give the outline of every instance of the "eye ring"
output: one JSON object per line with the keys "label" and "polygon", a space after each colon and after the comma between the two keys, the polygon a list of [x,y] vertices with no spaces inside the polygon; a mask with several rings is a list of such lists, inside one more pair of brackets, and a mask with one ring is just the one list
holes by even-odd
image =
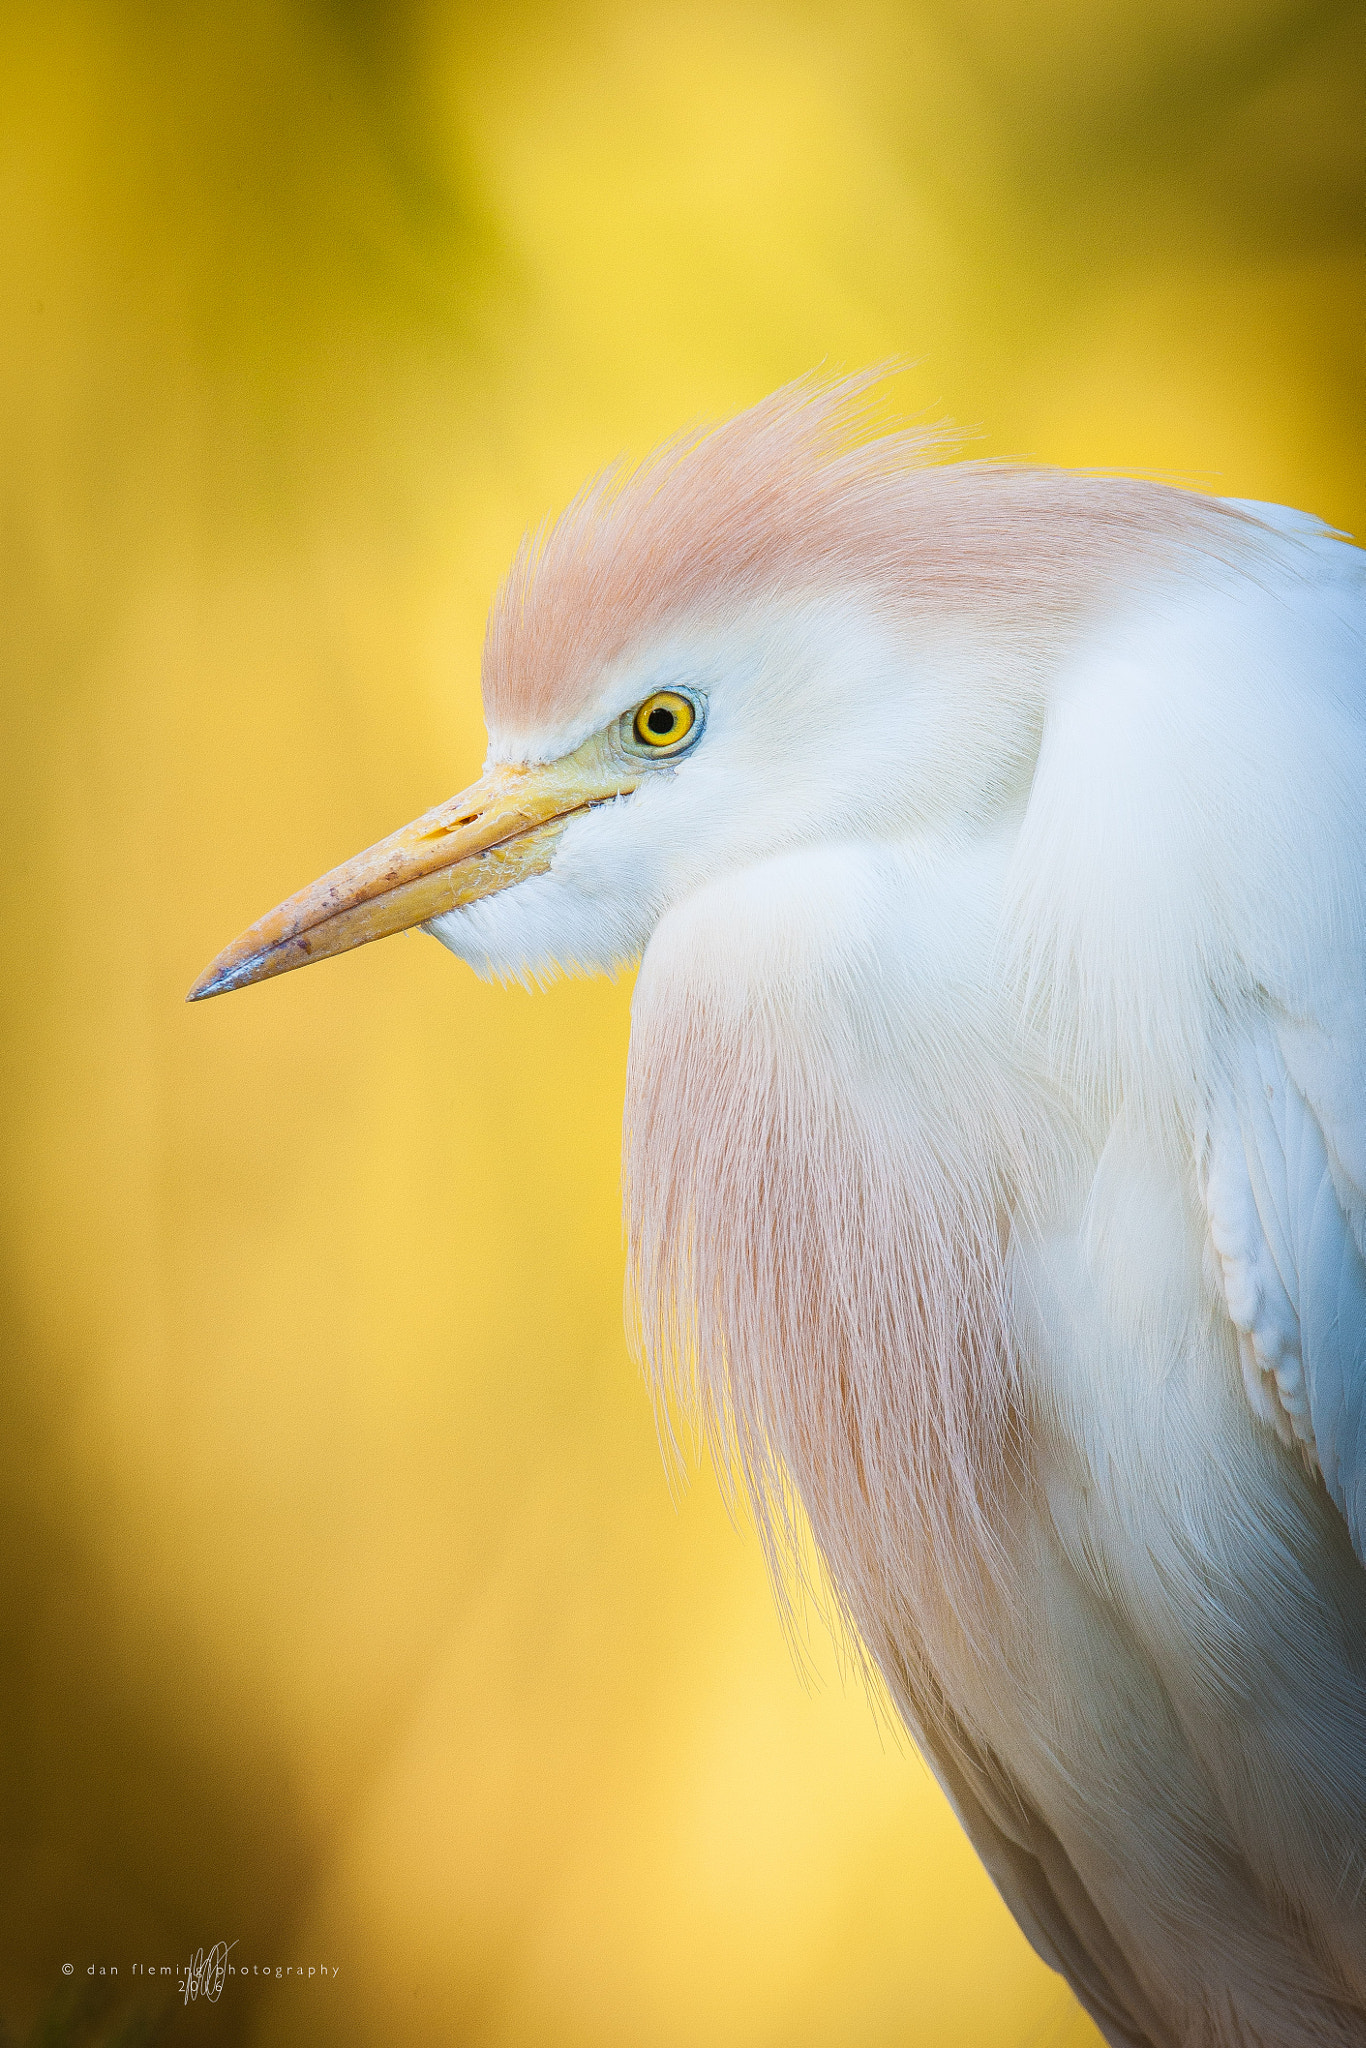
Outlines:
{"label": "eye ring", "polygon": [[675,753],[701,735],[701,706],[691,694],[675,690],[660,690],[652,693],[624,720],[633,749],[656,755]]}

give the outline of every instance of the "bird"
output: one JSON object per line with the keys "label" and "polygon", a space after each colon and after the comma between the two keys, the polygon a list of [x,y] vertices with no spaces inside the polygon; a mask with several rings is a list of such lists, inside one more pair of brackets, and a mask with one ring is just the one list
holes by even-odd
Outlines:
{"label": "bird", "polygon": [[630,1324],[661,1399],[690,1402],[744,1484],[775,1566],[809,1527],[840,1606],[1021,1929],[1117,2048],[1359,2048],[1366,2028],[1366,555],[1310,514],[1137,477],[968,458],[944,432],[887,418],[877,371],[810,375],[597,479],[521,545],[491,607],[481,672],[490,751],[482,778],[261,918],[204,971],[190,999],[232,991],[419,924],[482,976],[533,980],[635,964],[623,1145]]}

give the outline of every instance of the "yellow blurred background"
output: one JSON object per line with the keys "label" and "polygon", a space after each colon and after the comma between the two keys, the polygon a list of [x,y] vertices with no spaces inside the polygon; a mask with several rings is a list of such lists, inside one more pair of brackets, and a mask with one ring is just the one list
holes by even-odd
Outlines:
{"label": "yellow blurred background", "polygon": [[[732,1527],[705,1467],[671,1498],[648,1401],[623,1344],[617,1150],[630,986],[487,989],[421,936],[188,1011],[182,992],[218,946],[282,895],[473,777],[483,750],[476,675],[485,605],[519,535],[609,458],[740,406],[810,365],[912,356],[900,407],[980,428],[980,451],[1145,470],[1362,524],[1361,10],[1309,0],[938,0],[626,5],[606,0],[32,0],[0,9],[4,1084],[4,1352],[0,1378],[0,2012],[9,2038],[372,2048],[1070,2048],[1099,2039],[1014,1929],[918,1759],[883,1729],[814,1622],[804,1681],[782,1636],[752,1532]],[[210,2006],[133,1976],[223,1939],[250,1971]]]}

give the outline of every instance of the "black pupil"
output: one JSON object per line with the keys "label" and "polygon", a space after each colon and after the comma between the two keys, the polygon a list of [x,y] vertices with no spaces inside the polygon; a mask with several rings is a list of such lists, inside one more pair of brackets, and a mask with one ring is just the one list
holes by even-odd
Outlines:
{"label": "black pupil", "polygon": [[672,710],[665,707],[657,707],[647,715],[646,722],[647,729],[656,737],[665,738],[672,733],[677,722],[676,714]]}

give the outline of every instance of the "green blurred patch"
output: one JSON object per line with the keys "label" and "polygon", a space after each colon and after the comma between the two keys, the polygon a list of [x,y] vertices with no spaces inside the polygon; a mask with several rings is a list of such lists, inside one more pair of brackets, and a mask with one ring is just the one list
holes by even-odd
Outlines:
{"label": "green blurred patch", "polygon": [[118,1990],[95,1983],[61,1985],[25,2033],[12,2032],[0,2019],[0,2048],[158,2048],[171,2040],[177,2009],[167,2002],[150,2009],[144,2002],[130,2003]]}

